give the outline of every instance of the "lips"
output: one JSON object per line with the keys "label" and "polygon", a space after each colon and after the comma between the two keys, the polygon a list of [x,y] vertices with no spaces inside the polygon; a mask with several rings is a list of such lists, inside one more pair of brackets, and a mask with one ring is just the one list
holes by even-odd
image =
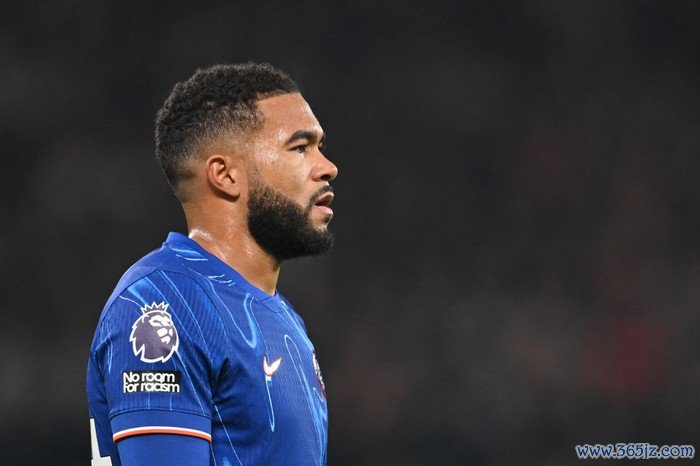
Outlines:
{"label": "lips", "polygon": [[332,202],[334,198],[334,194],[331,192],[326,192],[317,198],[314,204],[315,205],[321,207],[329,207]]}
{"label": "lips", "polygon": [[321,193],[313,198],[314,203],[312,208],[317,211],[321,212],[325,219],[329,221],[333,214],[333,210],[329,207],[333,200],[334,196],[331,186],[327,186],[321,189]]}

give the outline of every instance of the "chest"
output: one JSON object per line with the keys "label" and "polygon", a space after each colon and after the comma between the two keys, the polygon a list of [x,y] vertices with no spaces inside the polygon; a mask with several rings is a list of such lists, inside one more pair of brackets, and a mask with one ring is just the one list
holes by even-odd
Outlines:
{"label": "chest", "polygon": [[282,301],[260,302],[249,295],[243,297],[233,294],[222,293],[226,306],[221,311],[221,321],[228,339],[225,351],[229,369],[218,380],[213,398],[223,425],[262,437],[274,435],[286,438],[302,437],[315,439],[320,442],[324,439],[327,426],[327,411],[325,394],[320,370],[313,346],[296,314]]}

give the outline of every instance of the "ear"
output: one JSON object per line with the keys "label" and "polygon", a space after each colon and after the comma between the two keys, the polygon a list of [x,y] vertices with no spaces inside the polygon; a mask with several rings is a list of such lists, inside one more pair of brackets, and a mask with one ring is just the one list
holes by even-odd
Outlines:
{"label": "ear", "polygon": [[245,172],[239,158],[220,154],[213,154],[207,159],[205,167],[208,183],[212,190],[218,194],[229,198],[236,199],[241,195],[243,180],[242,178]]}

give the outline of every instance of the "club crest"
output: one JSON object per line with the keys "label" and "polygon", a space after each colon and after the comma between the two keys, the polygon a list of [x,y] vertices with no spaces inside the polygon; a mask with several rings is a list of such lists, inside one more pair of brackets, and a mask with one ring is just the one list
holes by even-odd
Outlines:
{"label": "club crest", "polygon": [[326,397],[325,386],[321,372],[320,366],[316,357],[315,351],[312,351],[312,360],[314,368],[317,378],[318,385],[321,390],[324,400]]}
{"label": "club crest", "polygon": [[158,304],[154,302],[150,305],[146,305],[140,309],[144,313],[133,323],[129,341],[131,342],[134,355],[140,357],[141,361],[149,363],[158,362],[165,362],[170,359],[179,346],[179,337],[171,316],[167,311],[169,304],[164,302]]}

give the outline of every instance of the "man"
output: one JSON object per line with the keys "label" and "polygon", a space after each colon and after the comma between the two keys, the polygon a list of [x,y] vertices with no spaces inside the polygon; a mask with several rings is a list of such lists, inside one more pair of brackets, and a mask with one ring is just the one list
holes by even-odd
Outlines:
{"label": "man", "polygon": [[328,228],[333,213],[329,206],[334,196],[329,182],[337,176],[337,168],[323,154],[324,131],[294,83],[287,75],[267,64],[220,65],[197,71],[191,78],[176,85],[156,118],[156,155],[186,215],[189,235],[170,233],[164,245],[138,261],[122,277],[100,316],[90,354],[87,383],[92,441],[92,465],[313,465],[326,463],[327,411],[324,386],[312,343],[308,339],[303,321],[276,289],[281,262],[295,257],[323,253],[330,248],[333,238]]}

